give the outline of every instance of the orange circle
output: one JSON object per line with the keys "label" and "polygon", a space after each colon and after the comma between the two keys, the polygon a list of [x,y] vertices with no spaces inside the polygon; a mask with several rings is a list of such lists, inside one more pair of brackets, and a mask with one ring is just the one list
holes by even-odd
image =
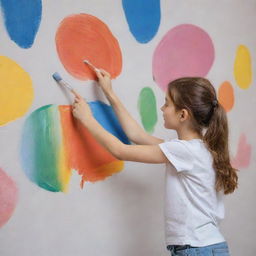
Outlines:
{"label": "orange circle", "polygon": [[233,107],[234,103],[234,91],[232,85],[227,81],[226,81],[222,83],[218,90],[218,99],[220,103],[224,108],[226,111],[226,112],[230,111]]}
{"label": "orange circle", "polygon": [[92,15],[84,14],[79,14],[66,17],[61,23],[56,34],[56,46],[59,57],[66,70],[73,76],[81,80],[97,80],[95,73],[88,65],[83,63],[83,60],[89,60],[92,64],[98,68],[102,68],[109,72],[112,78],[116,77],[120,74],[122,67],[122,57],[120,48],[117,40],[106,25],[100,20]]}

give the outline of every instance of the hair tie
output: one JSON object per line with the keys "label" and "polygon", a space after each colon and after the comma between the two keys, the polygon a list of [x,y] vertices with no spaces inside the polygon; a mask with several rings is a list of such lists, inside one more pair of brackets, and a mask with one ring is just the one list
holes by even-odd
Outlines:
{"label": "hair tie", "polygon": [[218,101],[219,100],[215,99],[212,101],[212,105],[215,107],[219,106],[218,105]]}

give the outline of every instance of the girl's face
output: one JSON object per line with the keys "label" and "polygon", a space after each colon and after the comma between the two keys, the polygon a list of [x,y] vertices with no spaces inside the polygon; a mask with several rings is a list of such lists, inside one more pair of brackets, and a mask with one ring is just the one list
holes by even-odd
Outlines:
{"label": "girl's face", "polygon": [[162,113],[163,111],[164,126],[166,127],[164,128],[177,130],[180,125],[180,118],[181,114],[180,111],[176,111],[175,107],[167,92],[165,99],[165,103],[161,108]]}

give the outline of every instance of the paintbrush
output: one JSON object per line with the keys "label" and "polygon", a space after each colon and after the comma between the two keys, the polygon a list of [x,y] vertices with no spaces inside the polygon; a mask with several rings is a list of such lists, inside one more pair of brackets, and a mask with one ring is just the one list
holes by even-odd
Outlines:
{"label": "paintbrush", "polygon": [[82,61],[94,70],[94,71],[99,72],[101,71],[93,65],[89,60],[84,60]]}
{"label": "paintbrush", "polygon": [[65,82],[59,74],[60,73],[55,72],[52,76],[57,83],[65,87],[71,91],[73,92],[75,90],[66,82]]}

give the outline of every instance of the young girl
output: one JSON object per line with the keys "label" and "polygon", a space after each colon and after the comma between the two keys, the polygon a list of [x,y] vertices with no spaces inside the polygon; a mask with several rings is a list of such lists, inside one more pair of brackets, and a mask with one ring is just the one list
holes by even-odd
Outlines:
{"label": "young girl", "polygon": [[166,141],[147,134],[130,115],[112,90],[110,75],[104,69],[96,72],[100,86],[113,108],[123,128],[130,140],[138,145],[126,145],[104,129],[94,118],[88,105],[78,93],[74,91],[75,99],[73,106],[73,115],[89,130],[96,140],[117,158],[121,160],[149,163],[166,163],[165,215],[165,228],[167,248],[172,255],[230,256],[226,241],[219,229],[219,223],[224,217],[223,195],[231,193],[237,188],[238,177],[235,169],[230,165],[228,142],[228,127],[226,113],[217,100],[215,89],[207,79],[199,77],[188,77],[177,79],[169,84],[165,99],[165,104],[161,107],[165,128],[176,130],[178,138]]}

